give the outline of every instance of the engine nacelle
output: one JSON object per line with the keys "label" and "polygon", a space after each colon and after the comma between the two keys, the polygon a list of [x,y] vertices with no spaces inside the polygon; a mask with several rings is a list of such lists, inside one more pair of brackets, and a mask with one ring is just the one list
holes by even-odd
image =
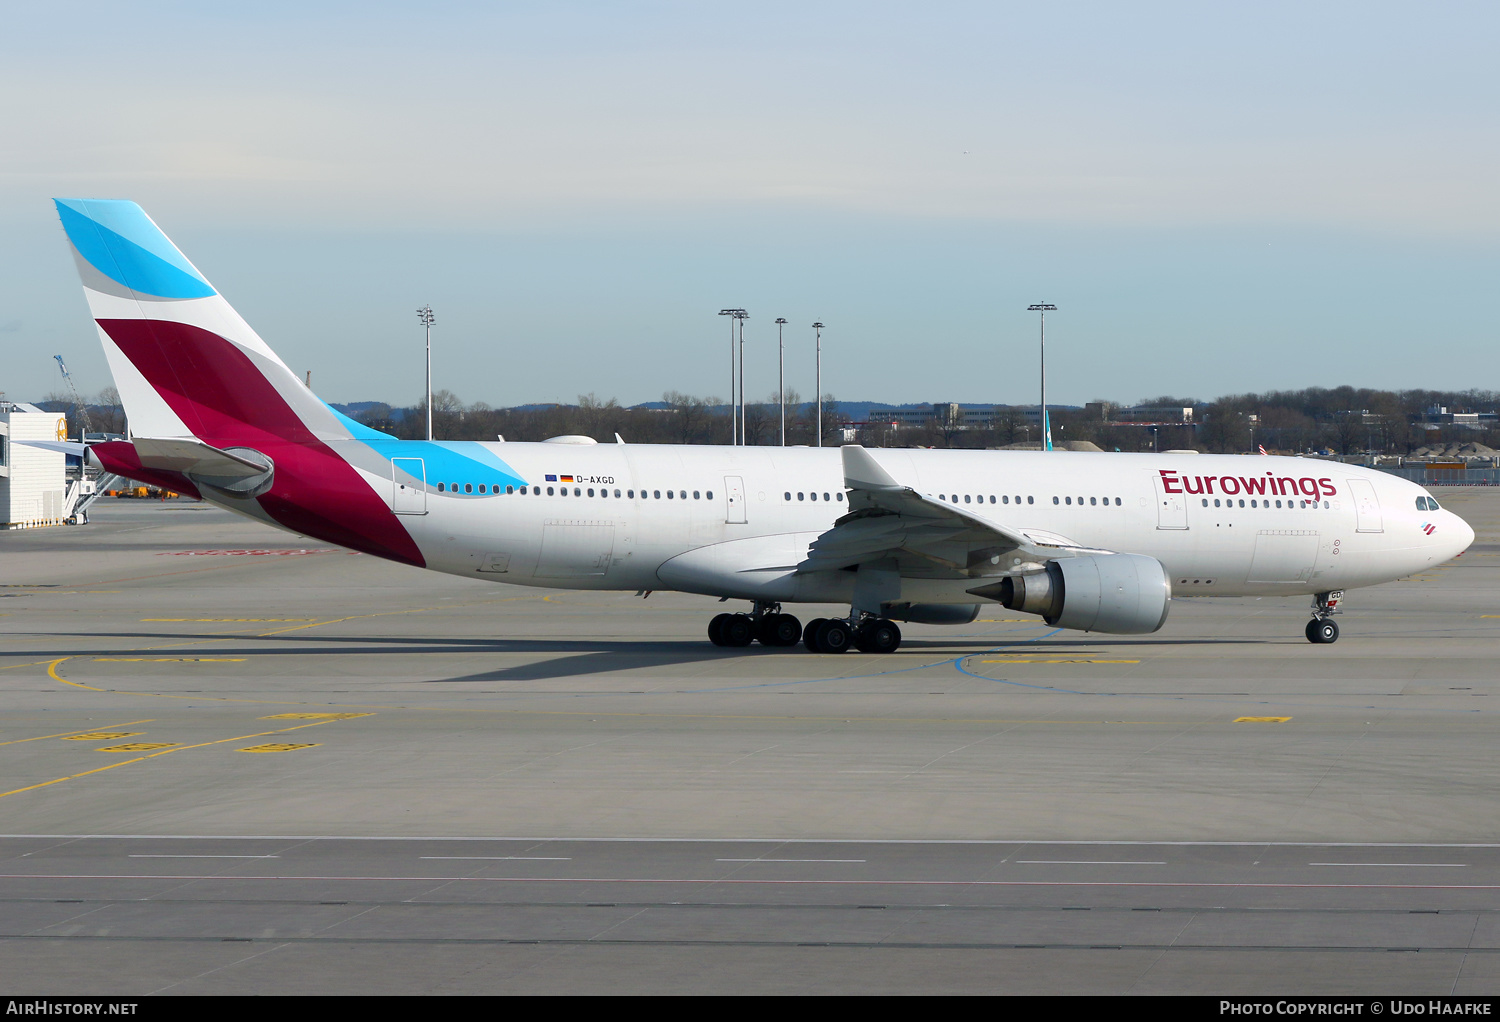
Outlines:
{"label": "engine nacelle", "polygon": [[915,623],[942,625],[958,625],[971,623],[977,618],[980,608],[980,604],[923,604],[900,603],[886,605],[883,609],[884,616],[890,619]]}
{"label": "engine nacelle", "polygon": [[1161,562],[1148,556],[1133,554],[1105,554],[1050,560],[1042,572],[1011,577],[970,592],[1000,601],[1009,610],[1042,615],[1049,625],[1078,630],[1123,634],[1155,633],[1166,620],[1171,587]]}

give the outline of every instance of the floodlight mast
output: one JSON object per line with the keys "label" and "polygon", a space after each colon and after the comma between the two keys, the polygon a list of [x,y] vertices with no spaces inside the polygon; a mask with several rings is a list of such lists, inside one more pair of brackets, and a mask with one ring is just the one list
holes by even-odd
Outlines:
{"label": "floodlight mast", "polygon": [[739,325],[739,405],[740,445],[748,444],[745,396],[744,347],[743,325],[744,321],[749,318],[747,311],[743,309],[735,309],[732,314],[733,318]]}
{"label": "floodlight mast", "polygon": [[1037,303],[1028,306],[1028,311],[1039,311],[1041,324],[1040,349],[1041,383],[1039,428],[1042,450],[1049,451],[1053,450],[1050,427],[1047,412],[1045,381],[1045,311],[1056,311],[1057,305],[1048,303]]}
{"label": "floodlight mast", "polygon": [[426,437],[430,442],[433,438],[432,391],[431,354],[431,329],[435,319],[433,312],[428,304],[416,310],[420,321],[425,328],[426,336]]}
{"label": "floodlight mast", "polygon": [[786,409],[784,375],[784,344],[782,338],[782,331],[784,326],[788,321],[784,318],[779,317],[774,321],[778,327],[778,382],[780,413],[781,446],[786,447]]}
{"label": "floodlight mast", "polygon": [[816,321],[813,325],[816,333],[815,378],[817,426],[816,429],[816,447],[823,447],[822,438],[823,422],[821,380],[821,330],[825,325]]}
{"label": "floodlight mast", "polygon": [[743,313],[741,309],[728,308],[720,310],[718,315],[731,317],[730,346],[730,366],[731,374],[730,379],[729,400],[732,418],[731,427],[731,446],[738,443],[739,430],[738,409],[736,398],[735,338],[735,318],[737,313]]}

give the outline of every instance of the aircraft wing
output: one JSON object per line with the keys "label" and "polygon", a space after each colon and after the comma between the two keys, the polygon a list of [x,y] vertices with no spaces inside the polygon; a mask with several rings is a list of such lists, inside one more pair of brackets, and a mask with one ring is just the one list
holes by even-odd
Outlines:
{"label": "aircraft wing", "polygon": [[1054,533],[1009,528],[953,504],[930,498],[897,481],[861,446],[844,446],[841,451],[850,511],[812,542],[807,558],[798,565],[798,572],[835,570],[890,558],[895,560],[902,576],[973,578],[1033,570],[1047,560],[1087,553],[1106,552],[1080,546]]}

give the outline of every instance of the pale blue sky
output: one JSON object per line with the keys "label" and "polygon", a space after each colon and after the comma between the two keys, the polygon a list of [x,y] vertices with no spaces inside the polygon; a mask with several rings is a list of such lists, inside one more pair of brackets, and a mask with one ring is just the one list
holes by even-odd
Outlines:
{"label": "pale blue sky", "polygon": [[8,13],[0,54],[0,389],[23,399],[60,387],[51,354],[63,353],[86,391],[108,378],[49,200],[53,194],[138,200],[283,357],[330,400],[414,401],[422,386],[417,304],[434,305],[437,385],[498,405],[595,393],[633,403],[673,390],[727,394],[725,305],[747,307],[751,395],[775,386],[774,318],[790,319],[789,383],[811,394],[810,322],[825,321],[825,388],[851,400],[1033,401],[1036,323],[1024,306],[1043,298],[1061,307],[1049,321],[1049,394],[1063,402],[1340,384],[1500,388],[1500,315],[1492,292],[1500,265],[1500,78],[1495,59],[1500,10],[1492,4],[884,3],[439,5],[262,3],[223,13],[194,4],[50,4]]}

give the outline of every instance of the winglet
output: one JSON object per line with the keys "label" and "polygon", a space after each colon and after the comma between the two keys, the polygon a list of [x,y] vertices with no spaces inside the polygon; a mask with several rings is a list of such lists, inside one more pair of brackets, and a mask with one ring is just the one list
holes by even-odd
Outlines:
{"label": "winglet", "polygon": [[907,489],[884,470],[865,448],[855,445],[841,447],[842,462],[846,489],[891,492],[901,492]]}

